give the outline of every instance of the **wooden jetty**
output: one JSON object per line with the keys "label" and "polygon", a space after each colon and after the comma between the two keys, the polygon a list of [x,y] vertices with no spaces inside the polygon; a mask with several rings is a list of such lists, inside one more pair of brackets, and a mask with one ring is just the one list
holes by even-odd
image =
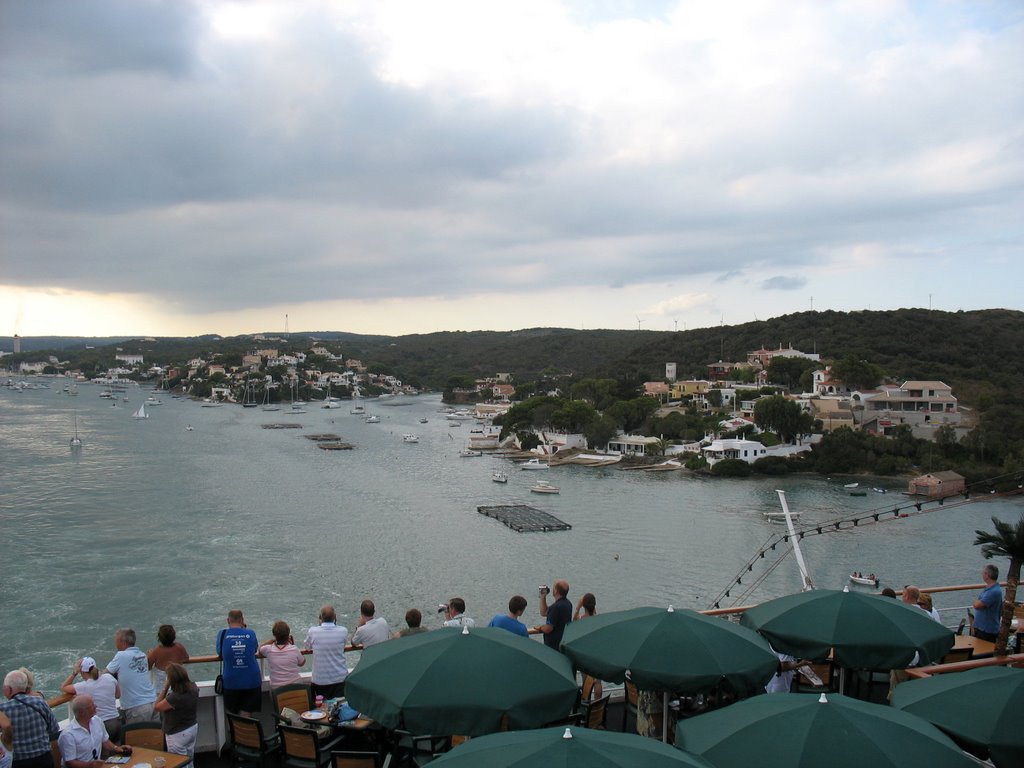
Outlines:
{"label": "wooden jetty", "polygon": [[517,532],[538,532],[571,530],[571,526],[550,514],[526,505],[502,505],[498,506],[477,506],[478,513],[498,520]]}

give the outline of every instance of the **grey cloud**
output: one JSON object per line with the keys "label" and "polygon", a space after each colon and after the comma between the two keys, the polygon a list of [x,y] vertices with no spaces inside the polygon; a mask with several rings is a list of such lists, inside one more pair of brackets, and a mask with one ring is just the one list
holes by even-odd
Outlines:
{"label": "grey cloud", "polygon": [[761,287],[765,290],[782,290],[786,291],[799,289],[804,287],[807,283],[806,279],[801,277],[797,277],[775,276],[762,282]]}
{"label": "grey cloud", "polygon": [[0,69],[5,77],[21,77],[33,70],[53,76],[68,72],[149,71],[178,76],[191,71],[193,41],[199,29],[197,4],[189,0],[5,0],[0,5],[0,48],[3,52]]}

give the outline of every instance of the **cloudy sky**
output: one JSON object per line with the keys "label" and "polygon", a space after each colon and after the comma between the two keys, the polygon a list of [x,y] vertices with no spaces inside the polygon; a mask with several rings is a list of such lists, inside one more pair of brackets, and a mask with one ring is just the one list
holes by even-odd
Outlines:
{"label": "cloudy sky", "polygon": [[239,334],[290,329],[388,333],[535,327],[683,329],[751,321],[808,310],[1024,308],[1024,6],[1019,2],[889,2],[884,0],[705,2],[657,0],[362,1],[4,0],[0,4],[0,334]]}

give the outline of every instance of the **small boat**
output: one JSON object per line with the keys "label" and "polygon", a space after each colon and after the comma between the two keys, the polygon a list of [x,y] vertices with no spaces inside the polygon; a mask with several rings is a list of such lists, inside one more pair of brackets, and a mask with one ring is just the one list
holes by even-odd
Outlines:
{"label": "small boat", "polygon": [[867,495],[867,492],[862,490],[853,490],[849,492],[849,496],[863,497]]}
{"label": "small boat", "polygon": [[370,424],[380,423],[380,417],[376,415],[372,415],[365,418],[365,423]]}
{"label": "small boat", "polygon": [[508,476],[502,472],[497,471],[492,473],[491,481],[498,483],[503,483],[503,484],[508,482]]}
{"label": "small boat", "polygon": [[858,572],[854,572],[849,576],[849,580],[854,583],[864,585],[877,587],[879,584],[879,579],[873,574],[869,574],[868,576],[864,576]]}
{"label": "small boat", "polygon": [[849,489],[857,488],[860,484],[857,482],[852,482],[854,483],[849,483],[844,485],[844,488]]}
{"label": "small boat", "polygon": [[191,425],[187,425],[185,429],[187,431],[193,431],[193,427]]}
{"label": "small boat", "polygon": [[887,493],[887,489],[878,487],[873,487],[872,489],[874,492],[883,494]]}
{"label": "small boat", "polygon": [[148,419],[149,415],[146,411],[145,407],[145,403],[142,403],[138,409],[132,414],[133,418],[138,419]]}
{"label": "small boat", "polygon": [[428,423],[428,419],[425,417],[423,417],[419,419],[419,423],[426,424],[424,423]]}
{"label": "small boat", "polygon": [[150,396],[145,400],[145,404],[151,406],[158,406],[163,404],[161,400],[154,396]]}
{"label": "small boat", "polygon": [[534,485],[529,488],[530,492],[541,494],[557,494],[561,491],[558,487],[554,486],[548,482],[543,480],[538,480]]}
{"label": "small boat", "polygon": [[77,413],[75,416],[75,427],[73,436],[70,440],[70,447],[74,449],[75,448],[79,448],[82,446],[82,442],[79,436],[77,426]]}
{"label": "small boat", "polygon": [[548,464],[535,457],[520,465],[520,470],[545,470],[549,469]]}
{"label": "small boat", "polygon": [[416,435],[407,433],[402,435],[403,442],[408,443],[418,443],[419,439]]}
{"label": "small boat", "polygon": [[201,403],[201,407],[208,408],[218,407],[222,407],[223,403],[219,401],[215,400],[205,400]]}
{"label": "small boat", "polygon": [[356,405],[350,410],[350,414],[357,415],[365,415],[365,410],[364,406],[360,405]]}
{"label": "small boat", "polygon": [[462,457],[476,457],[484,455],[481,451],[472,450],[467,448],[460,450],[459,455]]}

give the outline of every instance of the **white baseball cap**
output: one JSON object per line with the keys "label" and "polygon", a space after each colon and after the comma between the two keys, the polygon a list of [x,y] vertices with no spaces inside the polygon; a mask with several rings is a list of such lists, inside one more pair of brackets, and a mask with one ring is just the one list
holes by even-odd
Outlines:
{"label": "white baseball cap", "polygon": [[96,667],[96,663],[94,658],[86,656],[82,658],[80,668],[82,672],[87,672],[91,670]]}

